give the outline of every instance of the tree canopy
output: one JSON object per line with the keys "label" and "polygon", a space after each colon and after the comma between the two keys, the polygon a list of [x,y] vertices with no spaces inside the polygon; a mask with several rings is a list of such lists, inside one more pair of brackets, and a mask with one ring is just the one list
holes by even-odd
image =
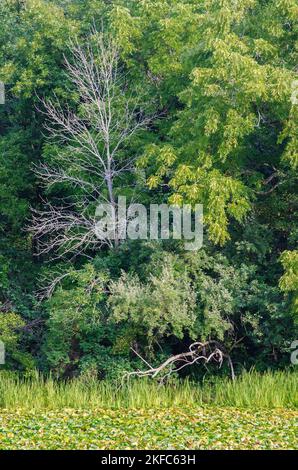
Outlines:
{"label": "tree canopy", "polygon": [[[290,346],[297,334],[298,290],[297,212],[298,122],[297,82],[298,8],[296,0],[103,0],[1,0],[0,79],[5,85],[6,102],[0,108],[0,337],[8,346],[8,368],[23,370],[37,368],[64,376],[79,375],[90,369],[100,377],[117,377],[125,370],[133,370],[138,360],[131,352],[132,346],[146,356],[157,359],[182,350],[194,340],[213,340],[222,343],[239,367],[284,367],[290,365]],[[196,253],[185,252],[179,241],[126,241],[115,246],[89,244],[81,255],[70,249],[59,253],[59,244],[53,244],[54,251],[41,249],[41,242],[49,246],[51,232],[28,231],[35,214],[44,214],[48,207],[57,208],[51,214],[51,221],[61,219],[61,199],[70,204],[79,222],[69,243],[80,234],[82,217],[87,220],[100,192],[112,202],[119,194],[139,203],[204,204],[204,246]],[[103,68],[104,59],[97,47],[95,30],[106,39],[106,57],[110,65],[117,50],[117,70],[122,83],[112,84],[115,99],[112,105],[117,120],[109,134],[99,120],[107,99],[107,94],[98,93],[91,96],[89,86]],[[106,165],[100,178],[96,174],[92,155],[105,149]],[[84,65],[95,74],[86,87],[85,77],[79,74]],[[71,133],[60,135],[58,123],[74,124]],[[54,133],[48,125],[49,111],[54,117]],[[113,150],[116,156],[110,165]]]}

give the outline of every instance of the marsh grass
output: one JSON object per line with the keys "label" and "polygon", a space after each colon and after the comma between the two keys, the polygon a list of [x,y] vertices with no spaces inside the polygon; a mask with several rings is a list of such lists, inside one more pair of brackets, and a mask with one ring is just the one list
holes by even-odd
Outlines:
{"label": "marsh grass", "polygon": [[10,409],[43,410],[52,410],[69,408],[74,409],[86,409],[107,408],[111,409],[130,408],[146,409],[191,406],[205,406],[259,408],[298,408],[297,379],[297,373],[285,372],[268,372],[261,374],[253,371],[244,373],[234,382],[228,379],[215,379],[212,384],[206,382],[200,385],[186,380],[178,384],[162,386],[144,379],[135,380],[120,386],[108,382],[93,380],[83,381],[78,379],[66,382],[55,380],[51,377],[43,377],[37,373],[32,377],[26,379],[3,371],[0,374],[0,408]]}

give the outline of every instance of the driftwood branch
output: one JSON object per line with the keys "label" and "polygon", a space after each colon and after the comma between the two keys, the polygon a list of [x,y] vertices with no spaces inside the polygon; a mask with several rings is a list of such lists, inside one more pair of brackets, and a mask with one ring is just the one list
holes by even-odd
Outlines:
{"label": "driftwood branch", "polygon": [[145,370],[138,370],[125,374],[124,378],[129,378],[133,376],[142,377],[150,377],[154,378],[163,373],[162,381],[164,381],[171,373],[179,371],[185,367],[201,362],[205,364],[212,363],[210,362],[216,363],[221,367],[225,358],[227,360],[230,368],[232,380],[235,380],[235,375],[232,361],[229,355],[217,341],[208,341],[206,342],[196,342],[191,344],[188,351],[186,352],[171,356],[165,361],[156,367],[151,366],[139,353],[132,348],[132,350],[149,368]]}

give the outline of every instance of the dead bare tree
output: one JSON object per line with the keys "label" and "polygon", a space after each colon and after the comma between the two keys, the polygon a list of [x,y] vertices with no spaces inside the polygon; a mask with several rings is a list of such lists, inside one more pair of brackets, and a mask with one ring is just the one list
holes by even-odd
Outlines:
{"label": "dead bare tree", "polygon": [[131,350],[147,365],[148,369],[135,371],[124,374],[123,380],[133,376],[142,377],[150,377],[154,378],[162,374],[161,382],[164,382],[173,372],[177,372],[188,366],[194,365],[199,362],[206,364],[213,362],[218,364],[220,368],[225,358],[227,360],[230,368],[232,381],[235,380],[235,375],[232,361],[229,355],[217,341],[209,341],[205,342],[195,342],[190,345],[188,351],[170,357],[160,365],[156,367],[151,366],[135,349]]}
{"label": "dead bare tree", "polygon": [[116,232],[113,242],[109,239],[97,239],[95,207],[98,203],[107,202],[116,210],[115,179],[126,173],[134,170],[135,156],[131,156],[125,149],[132,136],[142,129],[146,128],[154,116],[144,112],[144,106],[135,95],[127,93],[124,75],[119,64],[119,53],[115,44],[98,31],[93,30],[88,43],[83,46],[74,40],[70,45],[70,59],[64,59],[67,75],[80,99],[78,110],[74,111],[57,100],[51,101],[42,100],[42,111],[47,117],[45,128],[58,148],[54,164],[43,163],[34,169],[46,189],[62,184],[73,190],[71,197],[60,198],[58,206],[45,202],[45,210],[33,210],[33,222],[31,231],[38,243],[39,253],[48,253],[53,250],[61,256],[70,253],[77,255],[93,247],[118,244],[118,232],[121,228],[115,227]]}

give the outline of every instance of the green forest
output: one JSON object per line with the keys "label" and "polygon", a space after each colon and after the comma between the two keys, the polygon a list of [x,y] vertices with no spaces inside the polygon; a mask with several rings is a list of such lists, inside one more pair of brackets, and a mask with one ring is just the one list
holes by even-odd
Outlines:
{"label": "green forest", "polygon": [[[34,408],[51,409],[51,398],[59,410],[74,408],[108,408],[121,428],[121,408],[142,408],[179,407],[187,400],[190,415],[194,408],[204,406],[259,407],[263,397],[265,408],[278,407],[292,420],[297,402],[298,227],[297,218],[298,194],[298,3],[294,0],[0,0],[0,82],[3,86],[0,108],[0,342],[6,353],[0,366],[0,408],[11,409],[2,422],[13,423],[14,408],[25,407],[25,417]],[[158,240],[147,236],[123,239],[119,230],[112,241],[96,236],[96,209],[101,202],[107,202],[115,209],[123,196],[128,204],[203,207],[203,243],[200,249],[187,250],[183,240],[170,236]],[[182,439],[174,442],[165,437],[136,442],[135,437],[122,443],[123,448],[173,448],[197,446],[197,441]],[[0,421],[0,448],[11,448],[23,431],[21,421],[10,424],[16,431],[3,435]],[[279,447],[277,438],[257,437],[266,448]],[[30,447],[62,447],[54,437],[46,444],[38,442]],[[202,439],[200,446],[214,448],[219,438]],[[89,447],[83,439],[74,444],[70,436],[63,446]],[[40,405],[32,405],[40,388],[48,391],[49,402],[40,391]],[[294,436],[284,439],[280,447],[294,447]],[[270,419],[260,411],[260,423],[270,423]],[[102,448],[119,445],[115,442],[101,442]],[[98,447],[95,435],[89,442],[92,449]],[[27,447],[29,438],[23,437],[18,445]],[[260,446],[244,440],[243,446]],[[224,441],[220,448],[234,446]]]}

